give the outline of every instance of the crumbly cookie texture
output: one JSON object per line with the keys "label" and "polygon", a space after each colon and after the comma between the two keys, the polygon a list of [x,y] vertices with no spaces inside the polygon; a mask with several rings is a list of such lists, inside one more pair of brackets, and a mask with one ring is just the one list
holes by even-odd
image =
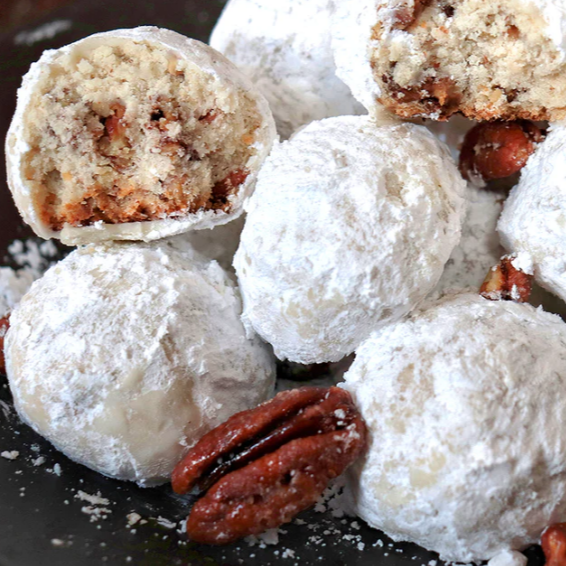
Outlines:
{"label": "crumbly cookie texture", "polygon": [[6,142],[9,185],[22,216],[42,238],[58,237],[67,245],[109,240],[151,240],[197,228],[206,228],[225,223],[241,214],[243,200],[252,192],[257,173],[275,138],[275,126],[266,100],[234,65],[208,46],[164,29],[146,27],[98,34],[58,50],[45,52],[24,78],[15,115]]}
{"label": "crumbly cookie texture", "polygon": [[377,124],[367,117],[339,117],[313,123],[302,130],[289,141],[275,147],[260,174],[256,191],[247,208],[248,216],[234,262],[244,300],[243,320],[273,346],[278,358],[306,364],[338,361],[353,351],[375,328],[402,317],[417,305],[437,283],[451,251],[458,242],[464,211],[463,191],[465,186],[447,150],[425,128],[411,124],[394,122]]}
{"label": "crumbly cookie texture", "polygon": [[338,74],[370,111],[380,104],[404,118],[420,116],[444,119],[457,112],[478,120],[506,119],[558,120],[566,117],[566,19],[562,3],[556,0],[455,0],[356,0],[338,5],[334,25],[334,45]]}
{"label": "crumbly cookie texture", "polygon": [[566,178],[566,125],[553,125],[545,141],[541,143],[523,170],[519,184],[512,192],[505,205],[498,227],[504,246],[511,252],[527,254],[533,263],[535,277],[538,283],[566,302],[566,196],[564,185]]}
{"label": "crumbly cookie texture", "polygon": [[466,563],[487,560],[507,549],[519,550],[539,541],[541,533],[550,523],[566,519],[566,401],[562,393],[566,370],[566,326],[560,318],[522,303],[488,301],[475,294],[462,294],[429,304],[403,321],[378,330],[358,350],[344,385],[352,394],[370,430],[370,448],[349,479],[358,516],[397,541],[411,541],[439,553],[443,560]]}
{"label": "crumbly cookie texture", "polygon": [[337,77],[330,41],[330,22],[334,1],[328,0],[230,0],[216,26],[211,37],[211,45],[229,58],[247,75],[268,100],[275,117],[280,135],[285,139],[289,138],[298,128],[313,121],[340,115],[362,114],[364,108],[355,100],[347,86]]}
{"label": "crumbly cookie texture", "polygon": [[6,342],[7,373],[16,408],[22,419],[70,458],[108,476],[147,485],[167,482],[172,470],[188,449],[205,433],[235,413],[253,407],[272,396],[274,384],[273,356],[257,338],[247,339],[240,318],[241,304],[237,289],[217,263],[206,261],[195,253],[181,253],[161,244],[120,244],[80,247],[38,280],[11,316]]}

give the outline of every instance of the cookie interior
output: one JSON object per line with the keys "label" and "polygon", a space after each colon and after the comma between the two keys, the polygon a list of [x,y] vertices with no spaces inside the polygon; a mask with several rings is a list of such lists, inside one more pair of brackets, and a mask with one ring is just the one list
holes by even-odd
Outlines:
{"label": "cookie interior", "polygon": [[[405,117],[424,115],[444,119],[457,112],[478,120],[509,119],[557,120],[566,116],[566,60],[549,36],[549,25],[535,5],[515,0],[439,0],[406,0],[402,2],[391,2],[383,8],[393,20],[393,29],[385,35],[382,23],[374,27],[375,42],[371,55],[374,77],[382,90],[381,102],[399,115]],[[384,21],[386,13],[382,12],[379,20]]]}
{"label": "cookie interior", "polygon": [[256,150],[254,146],[262,120],[256,103],[245,91],[206,73],[193,63],[181,59],[164,47],[146,42],[113,38],[61,55],[53,62],[35,90],[25,116],[24,135],[29,148],[24,157],[24,173],[42,221],[53,230],[60,230],[63,225],[87,226],[100,221],[111,224],[181,217],[202,210],[231,210],[230,197],[247,178],[249,171],[246,166]]}

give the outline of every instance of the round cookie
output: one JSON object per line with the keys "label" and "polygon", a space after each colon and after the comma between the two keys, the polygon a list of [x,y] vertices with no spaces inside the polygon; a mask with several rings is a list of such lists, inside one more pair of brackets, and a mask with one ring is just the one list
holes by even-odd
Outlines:
{"label": "round cookie", "polygon": [[145,27],[97,34],[55,51],[46,51],[25,76],[18,97],[18,104],[6,141],[8,180],[15,202],[25,221],[43,238],[58,238],[70,245],[111,240],[150,240],[226,223],[241,214],[243,201],[252,192],[258,171],[276,136],[275,125],[266,100],[236,67],[212,48],[168,30]]}
{"label": "round cookie", "polygon": [[212,34],[210,44],[229,58],[247,75],[268,100],[275,117],[280,135],[285,139],[289,138],[298,128],[313,121],[339,115],[362,114],[364,108],[355,100],[347,86],[337,76],[330,42],[330,22],[334,0],[229,0]]}
{"label": "round cookie", "polygon": [[333,26],[333,42],[338,74],[371,113],[379,103],[403,118],[420,117],[444,119],[458,112],[477,120],[513,119],[558,120],[566,118],[566,20],[562,3],[558,0],[451,0],[354,0],[338,3]]}
{"label": "round cookie", "polygon": [[396,122],[377,124],[366,117],[338,117],[310,124],[289,141],[275,147],[260,174],[256,191],[247,208],[248,215],[234,263],[244,301],[243,321],[274,347],[278,358],[306,364],[338,361],[349,354],[377,327],[399,319],[416,306],[436,285],[453,248],[458,243],[464,211],[463,191],[465,186],[447,150],[424,127]]}
{"label": "round cookie", "polygon": [[498,227],[504,245],[510,252],[523,254],[529,257],[533,265],[535,277],[538,283],[566,302],[566,195],[564,191],[564,184],[566,177],[565,159],[566,155],[566,126],[553,124],[544,142],[539,145],[523,170],[519,184],[511,193],[505,205]]}
{"label": "round cookie", "polygon": [[11,316],[5,347],[8,377],[17,410],[22,419],[70,458],[108,476],[147,485],[168,481],[171,471],[186,452],[202,435],[235,413],[253,407],[271,396],[274,384],[274,364],[269,350],[256,338],[247,339],[240,318],[241,305],[237,289],[216,262],[209,262],[194,254],[181,254],[166,244],[117,244],[109,246],[79,248],[37,280]]}
{"label": "round cookie", "polygon": [[490,559],[503,550],[524,548],[539,541],[542,531],[553,522],[566,521],[566,401],[563,392],[566,375],[566,326],[560,318],[524,304],[483,299],[479,295],[465,294],[446,298],[412,314],[409,318],[376,332],[357,350],[355,363],[345,377],[345,388],[351,392],[370,430],[370,448],[349,479],[355,507],[359,516],[397,541],[411,541],[439,553],[443,560],[467,563]]}

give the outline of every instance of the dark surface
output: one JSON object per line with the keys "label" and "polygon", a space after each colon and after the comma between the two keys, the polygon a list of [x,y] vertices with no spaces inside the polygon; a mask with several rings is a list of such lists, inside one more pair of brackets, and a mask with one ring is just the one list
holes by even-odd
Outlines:
{"label": "dark surface", "polygon": [[[306,524],[285,525],[278,545],[265,548],[251,547],[245,542],[224,548],[204,547],[188,542],[184,535],[158,525],[154,519],[160,516],[177,523],[186,517],[190,502],[173,494],[168,486],[156,489],[142,489],[130,484],[110,480],[68,460],[18,420],[11,407],[11,400],[5,377],[0,376],[0,452],[18,450],[20,456],[12,461],[0,457],[0,566],[82,566],[130,564],[154,566],[163,565],[264,565],[323,564],[327,566],[360,566],[381,564],[385,566],[426,565],[437,556],[409,544],[390,545],[390,541],[380,533],[367,527],[360,521],[333,518],[330,513],[308,512],[300,517]],[[54,38],[28,46],[14,44],[18,32],[0,37],[0,139],[4,139],[15,104],[16,90],[30,63],[38,58],[44,49],[57,47],[95,32],[146,24],[165,26],[200,40],[206,40],[224,2],[220,0],[185,1],[163,0],[159,2],[120,0],[88,0],[49,14],[47,21],[72,20],[72,27]],[[4,257],[9,243],[14,239],[30,236],[30,231],[23,226],[12,203],[5,181],[4,162],[0,162],[0,256]],[[95,522],[81,509],[90,504],[75,497],[78,490],[108,498],[111,504],[102,506],[111,510],[106,519]],[[128,528],[126,515],[137,511],[148,523]],[[542,564],[539,548],[529,551],[531,566]],[[51,471],[57,462],[62,467],[60,477]],[[41,456],[46,461],[38,466],[32,462]],[[57,539],[63,543],[55,547],[52,539]],[[295,556],[285,553],[288,548],[295,552]]]}

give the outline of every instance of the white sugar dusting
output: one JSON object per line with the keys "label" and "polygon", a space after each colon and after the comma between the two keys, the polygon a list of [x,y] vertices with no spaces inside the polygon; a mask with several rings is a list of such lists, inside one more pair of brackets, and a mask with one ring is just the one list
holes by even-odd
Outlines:
{"label": "white sugar dusting", "polygon": [[51,39],[57,35],[71,29],[72,25],[72,21],[68,20],[56,20],[42,25],[32,30],[25,30],[17,34],[13,41],[17,45],[25,45],[29,46],[39,42]]}
{"label": "white sugar dusting", "polygon": [[4,451],[0,453],[0,457],[1,457],[8,460],[16,460],[19,456],[19,452],[15,450],[11,451]]}
{"label": "white sugar dusting", "polygon": [[31,286],[33,282],[41,276],[53,262],[58,250],[51,241],[41,243],[31,240],[26,241],[16,240],[8,248],[9,256],[18,267],[14,269],[10,267],[0,267],[0,317],[4,317],[11,312]]}

